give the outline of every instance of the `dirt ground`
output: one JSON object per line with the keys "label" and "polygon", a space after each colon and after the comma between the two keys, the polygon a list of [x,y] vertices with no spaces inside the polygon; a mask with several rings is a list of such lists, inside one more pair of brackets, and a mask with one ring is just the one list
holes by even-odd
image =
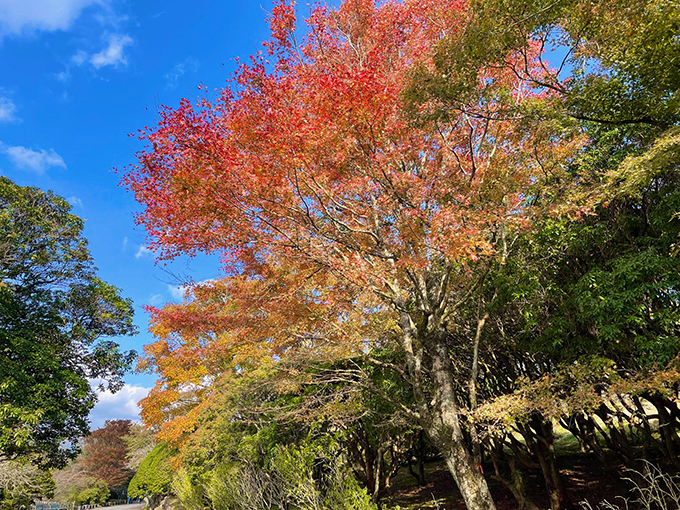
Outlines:
{"label": "dirt ground", "polygon": [[[388,509],[398,505],[402,509],[416,510],[425,509],[450,510],[466,510],[448,470],[443,462],[436,462],[426,466],[426,485],[418,486],[405,469],[395,477],[390,493],[384,500],[384,508]],[[617,496],[625,497],[630,496],[627,484],[609,473],[604,468],[592,455],[578,454],[559,456],[559,468],[564,478],[568,494],[575,508],[581,508],[580,502],[587,501],[595,508],[604,500],[623,506]],[[540,509],[549,509],[549,502],[540,473],[527,474],[526,483],[528,496]],[[509,490],[501,483],[487,476],[491,491],[497,506],[498,510],[517,510],[517,503]],[[622,467],[612,463],[609,467],[616,469]]]}

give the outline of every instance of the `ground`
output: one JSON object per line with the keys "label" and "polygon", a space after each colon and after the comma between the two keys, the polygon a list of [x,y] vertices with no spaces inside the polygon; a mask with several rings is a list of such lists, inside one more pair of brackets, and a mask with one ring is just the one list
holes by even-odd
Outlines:
{"label": "ground", "polygon": [[[444,461],[432,462],[426,466],[426,485],[419,487],[404,468],[393,480],[390,495],[383,500],[387,509],[398,507],[404,510],[436,509],[441,510],[464,510],[465,507]],[[577,508],[582,501],[588,501],[594,508],[605,499],[613,504],[621,501],[616,498],[630,496],[628,486],[603,468],[593,455],[578,453],[571,453],[559,457],[559,466],[566,483],[569,496]],[[549,502],[539,472],[528,476],[526,481],[528,494],[533,502],[541,509],[549,509]],[[516,510],[517,504],[511,493],[500,483],[487,477],[498,510]]]}

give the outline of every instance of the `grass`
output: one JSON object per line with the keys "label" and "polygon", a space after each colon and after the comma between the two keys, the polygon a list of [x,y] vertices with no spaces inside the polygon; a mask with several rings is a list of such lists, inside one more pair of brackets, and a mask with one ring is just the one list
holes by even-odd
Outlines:
{"label": "grass", "polygon": [[[680,510],[680,478],[661,471],[659,467],[645,460],[644,471],[624,470],[628,476],[624,477],[632,486],[633,498],[619,496],[615,499],[622,501],[623,509],[628,510],[631,506],[647,510]],[[621,510],[621,506],[605,499],[600,502],[598,508],[604,510]],[[584,510],[594,510],[587,499],[580,503]]]}
{"label": "grass", "polygon": [[555,451],[557,456],[564,455],[577,454],[582,452],[580,443],[577,438],[566,429],[556,423],[553,430]]}

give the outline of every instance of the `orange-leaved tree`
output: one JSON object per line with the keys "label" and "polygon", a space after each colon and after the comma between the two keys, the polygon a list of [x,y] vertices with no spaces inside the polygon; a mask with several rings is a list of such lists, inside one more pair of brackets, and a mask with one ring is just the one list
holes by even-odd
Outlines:
{"label": "orange-leaved tree", "polygon": [[[151,331],[158,339],[145,347],[137,369],[158,375],[156,385],[140,403],[145,424],[158,430],[158,439],[169,442],[174,446],[181,446],[192,431],[203,410],[208,406],[217,381],[237,377],[249,369],[284,358],[297,368],[312,362],[347,358],[361,352],[366,346],[366,338],[378,338],[387,326],[385,312],[373,296],[361,294],[341,284],[331,275],[309,268],[261,265],[258,278],[243,276],[212,280],[193,287],[191,301],[180,304],[169,304],[159,310],[151,307]],[[284,384],[296,384],[292,377]],[[365,312],[371,310],[370,318]]]}
{"label": "orange-leaved tree", "polygon": [[94,431],[85,439],[83,447],[83,455],[80,461],[83,465],[87,474],[96,479],[105,481],[110,490],[119,490],[131,479],[134,473],[128,466],[128,447],[124,439],[130,432],[132,425],[131,420],[106,420],[104,426]]}
{"label": "orange-leaved tree", "polygon": [[[439,0],[388,2],[345,1],[335,10],[318,6],[310,15],[305,39],[296,40],[294,6],[277,2],[270,19],[272,38],[265,44],[267,51],[241,66],[230,85],[215,100],[183,101],[177,109],[163,108],[158,125],[139,134],[149,145],[138,154],[139,163],[124,172],[123,182],[146,208],[137,220],[148,229],[153,247],[166,259],[181,253],[220,252],[230,292],[217,292],[213,309],[175,309],[175,322],[147,352],[149,366],[180,360],[169,352],[187,349],[187,358],[172,369],[191,371],[195,380],[183,390],[192,391],[210,376],[203,361],[191,366],[191,356],[205,357],[199,346],[206,339],[233,355],[277,357],[292,345],[312,350],[347,343],[347,350],[369,348],[376,335],[348,334],[344,316],[390,312],[407,366],[404,376],[413,389],[415,406],[403,410],[423,428],[444,457],[469,509],[495,508],[479,465],[479,452],[466,441],[465,426],[461,404],[476,406],[476,356],[471,359],[469,393],[461,397],[450,354],[448,326],[460,308],[475,298],[491,265],[507,256],[509,235],[530,227],[535,215],[545,213],[544,180],[564,172],[563,164],[578,146],[578,140],[563,143],[548,124],[535,124],[529,134],[515,106],[540,99],[545,92],[532,90],[510,69],[479,68],[477,82],[465,95],[466,103],[444,116],[427,117],[433,105],[425,104],[417,111],[404,107],[403,95],[415,66],[434,69],[432,56],[440,38],[464,32],[468,15],[464,1]],[[168,379],[157,388],[155,413],[171,412],[182,390]],[[253,297],[267,292],[267,307]],[[229,313],[234,303],[248,313]],[[472,334],[469,343],[478,345],[480,334]],[[302,287],[304,305],[296,313]],[[172,308],[161,311],[171,322]],[[314,323],[314,313],[328,320]],[[430,120],[413,121],[413,113]],[[526,66],[535,65],[529,52]],[[481,313],[478,332],[485,322]]]}

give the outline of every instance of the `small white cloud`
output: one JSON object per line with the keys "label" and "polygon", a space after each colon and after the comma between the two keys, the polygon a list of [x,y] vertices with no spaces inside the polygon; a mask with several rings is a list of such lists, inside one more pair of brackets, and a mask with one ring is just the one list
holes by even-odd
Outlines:
{"label": "small white cloud", "polygon": [[164,300],[163,295],[159,294],[154,294],[147,299],[148,303],[153,306],[157,306],[163,304]]}
{"label": "small white cloud", "polygon": [[1,0],[0,5],[0,39],[4,36],[14,36],[27,35],[39,31],[68,30],[86,7],[96,4],[105,4],[107,0]]}
{"label": "small white cloud", "polygon": [[128,244],[128,238],[126,235],[123,240],[122,249],[123,252],[125,252]]}
{"label": "small white cloud", "polygon": [[133,43],[132,38],[126,35],[117,34],[109,35],[108,44],[102,51],[91,56],[89,61],[97,70],[105,66],[112,66],[117,67],[121,65],[127,65],[127,59],[124,53],[125,47]]}
{"label": "small white cloud", "polygon": [[127,419],[139,421],[139,409],[137,404],[140,400],[148,395],[150,388],[126,384],[121,390],[114,394],[108,391],[103,391],[95,390],[98,394],[98,402],[94,407],[90,413],[91,427],[93,430],[104,425],[105,420],[122,419]]}
{"label": "small white cloud", "polygon": [[111,9],[106,9],[93,16],[102,26],[111,26],[117,28],[123,25],[130,20],[128,15],[122,15],[118,14]]}
{"label": "small white cloud", "polygon": [[82,65],[88,58],[88,53],[82,50],[79,50],[78,52],[71,57],[71,62],[78,66]]}
{"label": "small white cloud", "polygon": [[198,70],[199,64],[196,60],[191,58],[187,58],[182,62],[175,65],[170,72],[166,73],[165,77],[168,81],[168,87],[173,88],[177,86],[177,82],[182,76],[188,72],[195,72]]}
{"label": "small white cloud", "polygon": [[184,299],[185,293],[188,287],[187,285],[180,285],[176,286],[168,285],[167,287],[169,292],[171,296],[174,301],[183,301]]}
{"label": "small white cloud", "polygon": [[73,196],[72,197],[68,197],[67,200],[72,206],[76,207],[76,206],[82,209],[83,209],[83,203],[81,199],[77,197]]}
{"label": "small white cloud", "polygon": [[142,245],[140,245],[136,253],[135,252],[135,257],[136,259],[140,259],[142,257],[153,254],[152,250]]}
{"label": "small white cloud", "polygon": [[6,146],[0,142],[0,152],[5,153],[17,168],[24,170],[32,171],[39,174],[42,174],[51,167],[59,167],[66,168],[66,165],[62,157],[56,153],[53,149],[46,151],[41,149],[35,150],[21,146]]}
{"label": "small white cloud", "polygon": [[17,118],[15,116],[16,110],[16,106],[10,98],[4,97],[0,97],[0,122],[8,122],[13,121]]}

